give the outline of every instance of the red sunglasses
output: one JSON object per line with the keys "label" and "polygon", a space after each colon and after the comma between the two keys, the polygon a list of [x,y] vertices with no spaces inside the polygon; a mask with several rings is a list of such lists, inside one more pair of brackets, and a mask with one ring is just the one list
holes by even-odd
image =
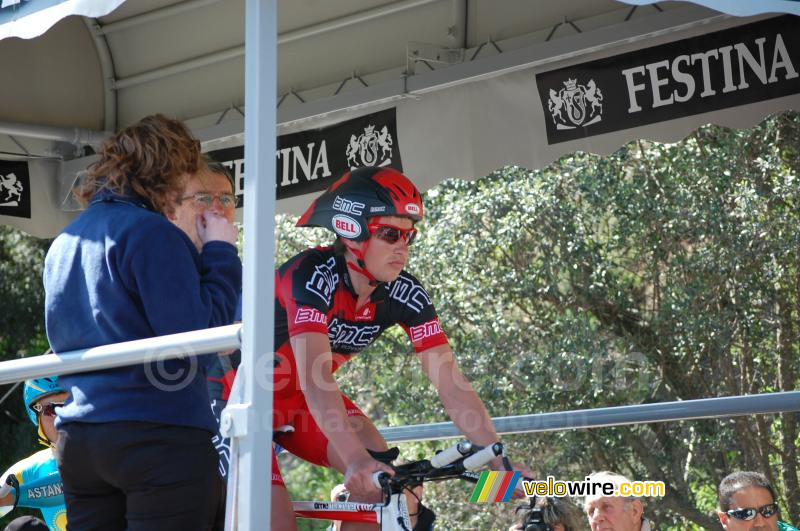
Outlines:
{"label": "red sunglasses", "polygon": [[418,233],[417,228],[405,229],[391,225],[381,224],[370,224],[369,227],[370,232],[377,238],[389,244],[394,244],[402,238],[406,245],[410,246],[414,241]]}
{"label": "red sunglasses", "polygon": [[56,416],[55,408],[64,406],[66,402],[54,402],[45,404],[37,403],[33,404],[29,407],[38,414],[40,414],[43,416],[52,417]]}

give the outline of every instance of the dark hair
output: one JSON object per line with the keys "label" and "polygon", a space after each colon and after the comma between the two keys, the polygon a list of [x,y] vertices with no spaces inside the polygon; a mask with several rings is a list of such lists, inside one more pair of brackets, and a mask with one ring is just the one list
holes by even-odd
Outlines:
{"label": "dark hair", "polygon": [[228,180],[231,185],[233,191],[235,188],[234,179],[229,169],[224,165],[220,162],[212,158],[206,154],[203,154],[203,161],[208,170],[213,173],[225,176]]}
{"label": "dark hair", "polygon": [[[582,529],[583,515],[581,510],[567,498],[538,497],[536,500],[535,508],[539,510],[543,521],[550,526],[561,523],[567,531],[577,531]],[[517,506],[515,512],[522,515],[523,530],[532,508],[529,504]]]}
{"label": "dark hair", "polygon": [[164,213],[169,210],[174,197],[180,193],[185,185],[185,175],[197,173],[200,163],[200,144],[182,122],[158,114],[148,116],[116,133],[104,143],[99,153],[100,159],[89,168],[88,175],[74,192],[77,199],[85,206],[95,193],[105,188],[121,195],[133,194],[149,201],[156,211]]}
{"label": "dark hair", "polygon": [[774,503],[776,500],[776,494],[771,484],[762,473],[749,471],[738,471],[730,474],[721,481],[718,488],[718,501],[720,510],[725,511],[729,510],[732,496],[738,491],[748,487],[759,487],[768,490]]}

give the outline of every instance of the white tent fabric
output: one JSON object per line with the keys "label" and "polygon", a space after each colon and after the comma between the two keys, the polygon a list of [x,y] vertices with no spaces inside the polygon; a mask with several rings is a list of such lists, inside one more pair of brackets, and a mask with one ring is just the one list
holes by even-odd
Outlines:
{"label": "white tent fabric", "polygon": [[64,18],[75,15],[93,18],[106,16],[126,0],[57,0],[53,1],[33,0],[3,0],[0,9],[0,40],[12,37],[27,39],[38,37]]}
{"label": "white tent fabric", "polygon": [[[712,9],[725,13],[741,17],[757,15],[765,13],[790,13],[796,15],[800,15],[800,0],[681,0],[705,6]],[[619,0],[633,5],[646,5],[655,3],[659,0]]]}
{"label": "white tent fabric", "polygon": [[[564,154],[580,150],[605,154],[636,138],[675,142],[706,122],[741,128],[752,125],[771,113],[800,108],[800,89],[791,74],[800,68],[800,49],[786,18],[773,29],[771,14],[742,20],[682,1],[635,8],[613,0],[567,0],[557,3],[507,0],[500,4],[483,0],[360,0],[325,4],[289,0],[279,3],[278,126],[278,212],[300,213],[318,191],[349,166],[369,163],[369,154],[356,158],[352,143],[381,141],[381,161],[404,170],[426,190],[445,178],[477,178],[507,164],[539,169]],[[75,151],[96,143],[105,133],[155,111],[186,119],[204,143],[204,149],[227,161],[236,175],[237,194],[244,189],[243,144],[243,2],[236,0],[154,0],[150,2],[32,0],[19,6],[55,4],[63,11],[81,8],[101,18],[68,17],[34,40],[0,40],[0,68],[13,74],[3,81],[7,104],[0,108],[0,176],[14,175],[23,199],[4,202],[0,189],[0,221],[41,237],[55,235],[78,209],[68,190],[93,158]],[[629,88],[640,101],[655,97],[653,79],[665,93],[684,94],[683,74],[693,76],[692,87],[729,78],[736,81],[736,91],[723,82],[714,98],[699,97],[699,88],[691,101],[619,115]],[[570,123],[554,108],[559,103],[580,114],[585,106],[600,123]],[[753,26],[772,32],[742,40],[724,31]],[[53,6],[0,26],[0,32],[47,14]],[[785,6],[762,1],[761,8],[792,10],[800,2],[785,0]],[[709,60],[680,58],[699,51],[715,56]],[[652,121],[628,120],[626,116],[655,113]],[[739,69],[747,73],[746,90],[738,90]],[[45,161],[29,164],[23,176],[18,161]],[[610,131],[606,125],[620,122],[626,126]],[[592,89],[603,96],[591,105]],[[781,50],[774,36],[782,32]],[[661,49],[648,57],[647,48]]]}

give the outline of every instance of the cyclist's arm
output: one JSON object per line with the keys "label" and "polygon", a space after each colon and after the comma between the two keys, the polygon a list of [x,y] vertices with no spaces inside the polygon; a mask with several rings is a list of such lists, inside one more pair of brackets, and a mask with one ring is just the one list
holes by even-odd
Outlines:
{"label": "cyclist's arm", "polygon": [[372,480],[372,473],[379,470],[391,472],[390,468],[372,459],[356,434],[347,428],[349,424],[340,389],[332,374],[332,353],[327,335],[317,332],[304,332],[292,337],[291,342],[296,361],[299,379],[311,414],[339,455],[348,466],[345,476],[345,485],[349,491],[368,492],[375,490]]}
{"label": "cyclist's arm", "polygon": [[[454,354],[448,344],[431,347],[417,354],[429,379],[436,388],[446,410],[458,429],[474,443],[483,446],[493,444],[499,440],[490,417],[482,401],[462,373],[459,368]],[[501,457],[497,457],[489,463],[491,469],[497,471],[506,470]],[[522,471],[524,477],[533,477],[533,473],[526,467],[521,467],[512,463],[513,469]],[[524,492],[518,486],[513,498],[524,498]]]}
{"label": "cyclist's arm", "polygon": [[6,484],[6,479],[11,475],[15,473],[15,468],[19,465],[15,465],[0,475],[0,507],[13,505],[15,496],[14,490],[10,486]]}
{"label": "cyclist's arm", "polygon": [[[423,351],[418,354],[426,374],[436,389],[448,414],[460,431],[466,435],[473,443],[483,446],[490,445],[499,440],[490,417],[483,403],[468,381],[463,375],[459,368],[453,352],[446,343]],[[490,463],[494,470],[503,470],[501,458],[497,458]]]}

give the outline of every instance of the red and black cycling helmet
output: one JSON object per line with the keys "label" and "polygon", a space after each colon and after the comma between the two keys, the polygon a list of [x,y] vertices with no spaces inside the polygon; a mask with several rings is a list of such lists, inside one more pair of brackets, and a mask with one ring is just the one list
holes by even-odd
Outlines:
{"label": "red and black cycling helmet", "polygon": [[369,239],[368,219],[376,216],[391,216],[406,217],[419,222],[423,217],[423,206],[421,196],[415,185],[402,173],[392,168],[364,167],[346,173],[316,199],[298,221],[297,226],[318,226],[327,228],[343,238],[358,241],[364,241]]}

